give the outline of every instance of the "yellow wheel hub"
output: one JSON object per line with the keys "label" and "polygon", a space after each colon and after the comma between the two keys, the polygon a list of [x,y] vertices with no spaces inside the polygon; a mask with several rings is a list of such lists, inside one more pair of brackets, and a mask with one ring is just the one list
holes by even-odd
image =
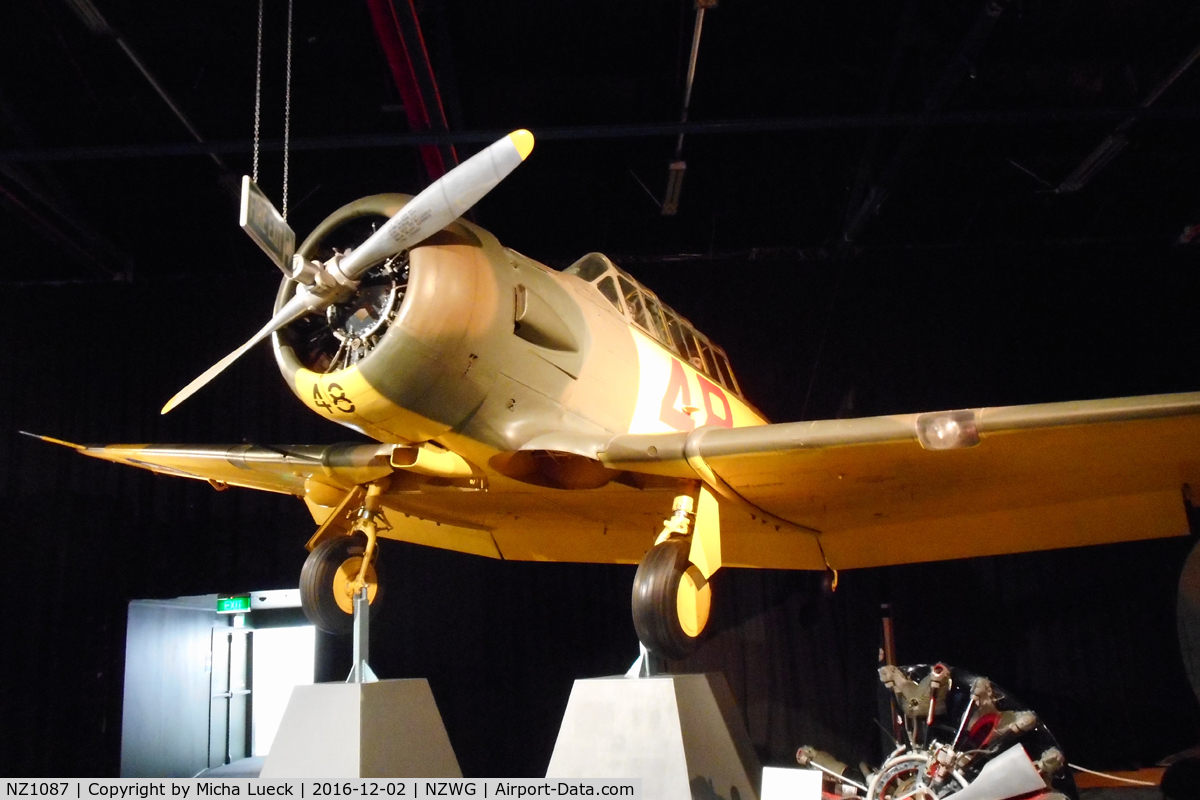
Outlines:
{"label": "yellow wheel hub", "polygon": [[711,586],[694,565],[690,565],[681,577],[677,594],[677,614],[683,633],[692,638],[698,637],[706,626],[711,608]]}
{"label": "yellow wheel hub", "polygon": [[[353,615],[353,583],[357,580],[362,561],[362,556],[353,556],[342,563],[335,573],[333,581],[333,596],[339,608],[347,614]],[[373,603],[378,591],[378,582],[375,569],[373,565],[367,568],[365,579],[367,583],[368,602]]]}

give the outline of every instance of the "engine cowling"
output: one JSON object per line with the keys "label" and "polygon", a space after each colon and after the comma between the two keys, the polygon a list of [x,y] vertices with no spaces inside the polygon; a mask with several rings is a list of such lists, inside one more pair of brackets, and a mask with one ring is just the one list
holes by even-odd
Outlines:
{"label": "engine cowling", "polygon": [[[392,256],[363,275],[357,288],[344,299],[277,332],[273,339],[277,362],[290,387],[307,406],[328,418],[385,442],[426,441],[462,424],[486,394],[487,387],[469,374],[469,355],[461,353],[470,334],[481,289],[494,282],[477,234],[456,222],[412,250]],[[335,211],[312,232],[296,251],[304,259],[324,261],[359,244],[411,199],[409,195],[387,194],[362,198]],[[285,279],[276,298],[277,310],[294,294],[297,284]]]}

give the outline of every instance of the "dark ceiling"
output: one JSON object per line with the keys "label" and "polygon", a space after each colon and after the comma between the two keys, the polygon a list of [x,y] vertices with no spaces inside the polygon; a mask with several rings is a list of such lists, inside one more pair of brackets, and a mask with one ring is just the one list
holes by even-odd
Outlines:
{"label": "dark ceiling", "polygon": [[[1197,390],[1200,271],[1184,230],[1200,221],[1200,64],[1176,74],[1200,46],[1200,4],[1186,0],[723,0],[706,14],[683,157],[688,164],[677,215],[659,213],[675,144],[694,20],[693,0],[423,0],[414,6],[460,156],[518,126],[538,136],[533,156],[474,210],[476,220],[509,246],[558,267],[591,250],[604,250],[727,349],[746,395],[775,421]],[[27,581],[10,580],[13,657],[0,660],[32,691],[9,694],[21,714],[1,710],[0,772],[116,773],[126,601],[135,597],[293,586],[310,525],[299,505],[110,466],[17,435],[20,428],[76,441],[326,442],[352,435],[306,411],[281,381],[264,344],[172,415],[156,413],[173,392],[249,337],[267,318],[279,274],[238,227],[232,186],[252,164],[257,0],[182,2],[90,0],[110,28],[97,34],[78,13],[85,0],[0,0],[0,284],[4,284],[0,472],[8,564],[45,565],[53,597],[30,604]],[[903,652],[971,667],[1032,700],[1083,764],[1145,765],[1195,742],[1196,714],[1171,639],[1175,576],[1187,540],[851,573],[813,626],[796,608],[802,576],[728,571],[725,638],[699,657],[769,699],[744,705],[773,722],[755,744],[783,764],[798,745],[851,725],[836,704],[871,697],[879,599],[894,600]],[[632,569],[504,564],[395,546],[397,619],[389,674],[431,675],[444,714],[479,774],[542,774],[571,679],[628,665],[634,646],[627,605]],[[289,219],[301,237],[334,208],[365,194],[420,189],[428,180],[371,14],[368,0],[294,0]],[[280,203],[287,0],[266,0],[260,186]],[[779,662],[803,698],[782,714],[765,666]],[[210,146],[201,147],[119,45],[118,36]],[[758,621],[769,612],[803,630],[779,636]]]}
{"label": "dark ceiling", "polygon": [[[678,122],[695,11],[690,0],[590,3],[427,0],[415,4],[453,134],[488,134],[525,126],[542,135],[532,161],[478,209],[478,220],[516,248],[557,264],[593,248],[636,258],[778,249],[818,258],[852,257],[870,249],[969,248],[1117,240],[1167,245],[1200,218],[1200,159],[1194,141],[1200,68],[1185,71],[1128,128],[1129,145],[1078,191],[1053,191],[1200,45],[1200,7],[1184,0],[1031,0],[796,3],[725,0],[707,13],[684,154],[688,167],[678,216],[658,213],[675,140],[670,133],[648,134],[648,124]],[[249,170],[253,120],[257,4],[252,0],[176,4],[94,0],[111,33],[93,33],[70,0],[9,0],[0,29],[8,68],[0,79],[0,234],[23,258],[6,271],[5,281],[64,280],[267,268],[237,230],[219,166],[204,154],[118,44],[119,35],[236,176]],[[424,180],[412,145],[365,146],[367,137],[404,135],[409,128],[365,3],[295,1],[290,178],[291,220],[301,235],[334,207],[364,193],[418,189]],[[267,0],[264,56],[262,186],[279,201],[287,2]],[[458,147],[465,154],[478,147],[479,135]]]}
{"label": "dark ceiling", "polygon": [[[750,397],[776,419],[1195,388],[1191,372],[1173,363],[1168,347],[1198,334],[1189,297],[1198,287],[1186,229],[1200,220],[1200,153],[1197,148],[1200,6],[1183,0],[993,0],[806,3],[723,0],[705,16],[688,127],[678,125],[696,11],[692,0],[567,3],[556,0],[425,0],[412,6],[430,56],[452,140],[463,157],[510,129],[527,126],[539,139],[531,158],[472,212],[506,244],[559,268],[592,249],[609,253],[728,349]],[[4,283],[271,279],[271,264],[237,227],[233,187],[250,165],[254,124],[256,0],[160,4],[118,0],[10,0],[0,5],[0,44],[10,66],[0,77],[0,236],[6,244]],[[289,220],[301,237],[334,208],[366,193],[418,190],[429,180],[368,5],[374,2],[405,12],[405,0],[332,3],[294,0]],[[265,0],[260,186],[281,201],[287,0]],[[238,318],[179,367],[193,374],[244,339],[261,321]],[[687,168],[677,215],[659,213],[679,131]],[[958,341],[958,375],[918,355],[937,341]],[[128,55],[132,52],[208,145],[199,145]],[[1103,347],[1111,356],[1101,369],[1076,354]],[[1157,327],[1140,350],[1130,344],[1153,320]],[[970,363],[979,350],[994,354],[989,370]],[[923,391],[935,384],[973,389],[939,394]],[[1157,378],[1099,381],[1096,374],[1128,375]]]}

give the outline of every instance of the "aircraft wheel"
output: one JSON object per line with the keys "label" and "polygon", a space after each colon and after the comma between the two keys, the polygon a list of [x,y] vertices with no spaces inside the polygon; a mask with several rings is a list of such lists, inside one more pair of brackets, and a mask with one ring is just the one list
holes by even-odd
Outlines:
{"label": "aircraft wheel", "polygon": [[[351,632],[353,627],[353,601],[350,585],[357,577],[366,547],[366,536],[357,533],[350,536],[341,536],[324,541],[311,552],[304,563],[300,578],[301,605],[307,618],[318,628],[328,633],[343,634]],[[366,573],[369,602],[374,606],[380,598],[380,587],[377,569],[377,558],[373,560]]]}
{"label": "aircraft wheel", "polygon": [[636,574],[633,587],[632,606],[635,629],[640,640],[648,650],[662,657],[676,659],[684,657],[693,651],[707,623],[711,604],[711,585],[689,561],[691,538],[677,537],[655,546],[643,557]]}

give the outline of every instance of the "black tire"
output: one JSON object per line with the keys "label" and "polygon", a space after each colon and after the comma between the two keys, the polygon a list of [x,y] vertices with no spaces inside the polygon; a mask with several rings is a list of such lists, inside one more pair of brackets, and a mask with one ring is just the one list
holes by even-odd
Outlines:
{"label": "black tire", "polygon": [[[344,585],[348,574],[355,576],[366,548],[366,537],[362,533],[349,536],[340,536],[324,541],[309,554],[302,569],[300,580],[301,605],[306,616],[317,628],[328,633],[343,635],[353,631],[352,605],[335,595],[335,585]],[[378,571],[378,559],[374,558],[366,580],[375,588],[367,590],[372,608],[379,604],[382,594]]]}
{"label": "black tire", "polygon": [[[698,571],[689,561],[691,539],[680,537],[670,539],[650,549],[640,562],[633,585],[632,608],[634,625],[639,639],[648,650],[663,658],[680,659],[694,651],[708,618],[707,603],[711,590]],[[678,607],[681,581],[687,592],[693,584],[702,586],[705,602],[705,611],[695,631],[689,633],[680,621]],[[686,580],[684,574],[692,572]]]}

